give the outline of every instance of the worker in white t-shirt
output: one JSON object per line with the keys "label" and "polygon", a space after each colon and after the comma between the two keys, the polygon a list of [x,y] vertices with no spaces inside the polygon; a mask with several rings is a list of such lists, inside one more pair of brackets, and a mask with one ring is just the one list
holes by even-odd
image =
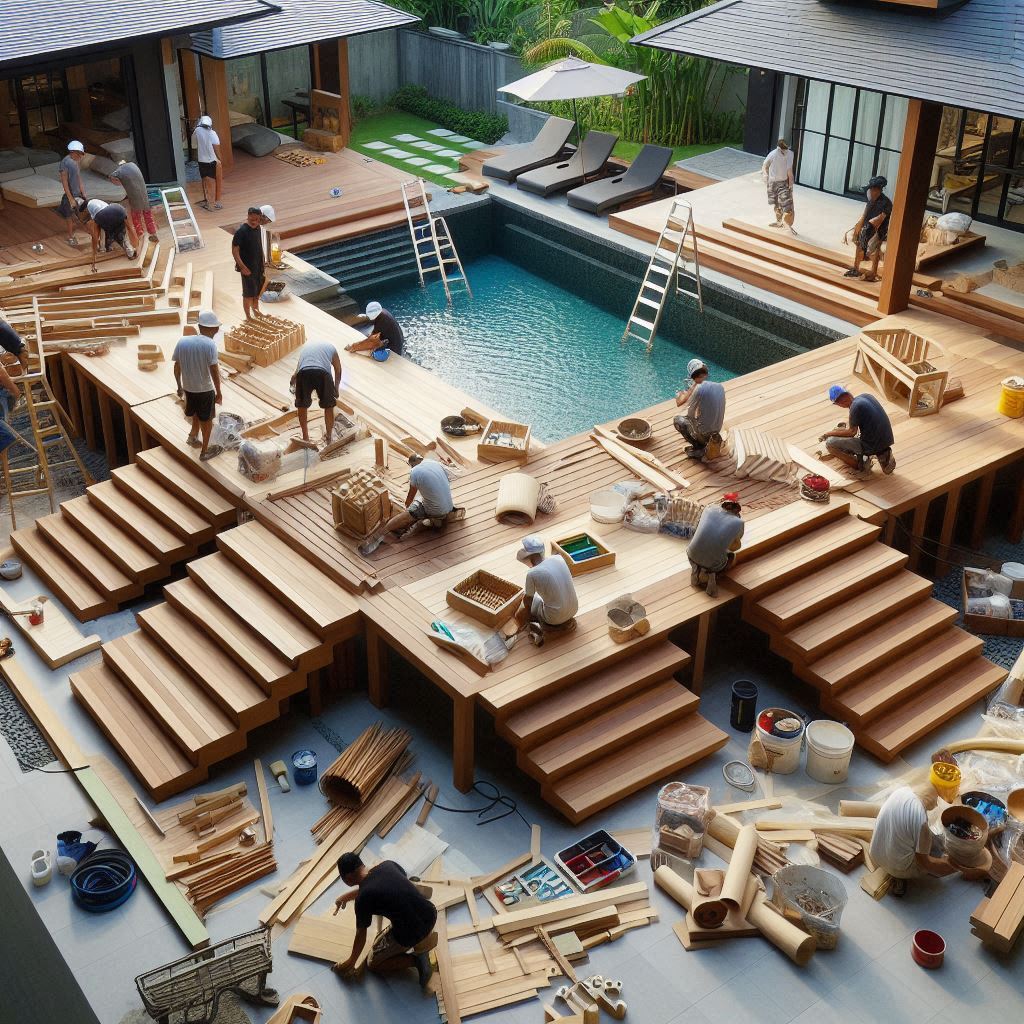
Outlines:
{"label": "worker in white t-shirt", "polygon": [[768,225],[774,228],[787,227],[791,234],[796,235],[793,225],[795,217],[793,197],[794,175],[794,155],[784,138],[780,138],[775,149],[768,154],[762,165],[762,174],[766,182],[768,203],[774,210],[776,219]]}
{"label": "worker in white t-shirt", "polygon": [[[203,189],[204,199],[200,205],[207,210],[222,209],[221,199],[223,179],[219,137],[213,126],[212,118],[208,115],[202,115],[191,138],[192,147],[196,150],[200,177]],[[208,182],[213,182],[214,193],[212,205],[208,188]]]}
{"label": "worker in white t-shirt", "polygon": [[523,539],[521,547],[516,556],[519,561],[529,566],[524,585],[524,597],[516,618],[520,628],[507,642],[511,647],[521,635],[527,635],[536,646],[542,645],[544,627],[563,628],[574,626],[574,619],[578,609],[578,599],[570,570],[563,558],[555,554],[545,557],[545,542],[535,534]]}

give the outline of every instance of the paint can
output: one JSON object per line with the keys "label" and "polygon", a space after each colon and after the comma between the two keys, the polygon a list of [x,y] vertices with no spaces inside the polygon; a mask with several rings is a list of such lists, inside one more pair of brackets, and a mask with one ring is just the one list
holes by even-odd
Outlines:
{"label": "paint can", "polygon": [[820,720],[809,723],[806,729],[807,749],[806,774],[817,781],[825,783],[838,783],[846,781],[855,741],[853,733],[842,724],[829,720]]}
{"label": "paint can", "polygon": [[912,958],[919,965],[927,969],[937,969],[942,965],[946,946],[942,937],[934,931],[923,929],[914,933],[911,951]]}
{"label": "paint can", "polygon": [[756,720],[756,703],[758,695],[758,688],[751,680],[737,680],[732,687],[730,722],[731,727],[737,730],[749,733],[753,730]]}
{"label": "paint can", "polygon": [[779,774],[790,774],[796,771],[799,766],[804,727],[800,716],[786,709],[778,708],[769,708],[761,711],[757,717],[757,736],[767,755],[769,771]]}
{"label": "paint can", "polygon": [[316,781],[318,774],[318,759],[316,753],[308,748],[294,752],[291,758],[295,783],[301,786],[310,785]]}
{"label": "paint can", "polygon": [[961,780],[961,772],[957,765],[942,761],[932,763],[929,780],[939,797],[948,803],[952,803],[957,797]]}
{"label": "paint can", "polygon": [[1002,380],[1000,387],[1000,396],[997,403],[997,412],[1002,415],[1013,418],[1024,417],[1024,378],[1012,376]]}

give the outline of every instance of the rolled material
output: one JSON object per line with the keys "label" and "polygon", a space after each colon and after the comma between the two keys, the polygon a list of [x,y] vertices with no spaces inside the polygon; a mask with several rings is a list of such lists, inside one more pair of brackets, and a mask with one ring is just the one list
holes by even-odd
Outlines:
{"label": "rolled material", "polygon": [[1004,738],[980,736],[952,742],[946,745],[944,749],[953,754],[969,750],[983,750],[1005,752],[1019,755],[1024,753],[1024,741]]}
{"label": "rolled material", "polygon": [[692,885],[667,866],[663,865],[655,870],[654,875],[655,884],[660,888],[671,898],[689,912],[693,906],[696,894]]}
{"label": "rolled material", "polygon": [[881,807],[881,802],[845,800],[841,800],[839,804],[839,815],[843,817],[856,817],[877,818]]}
{"label": "rolled material", "polygon": [[697,896],[691,909],[694,919],[701,928],[713,929],[719,927],[725,922],[728,912],[728,905],[718,896]]}
{"label": "rolled material", "polygon": [[753,825],[747,825],[740,830],[726,874],[721,893],[722,901],[738,908],[742,903],[744,895],[751,872],[758,841],[757,833]]}
{"label": "rolled material", "polygon": [[742,827],[734,820],[722,814],[716,814],[707,827],[707,834],[730,848],[734,848]]}
{"label": "rolled material", "polygon": [[540,482],[530,474],[514,472],[507,474],[500,479],[497,493],[495,517],[500,523],[512,525],[532,525],[536,516],[540,490]]}
{"label": "rolled material", "polygon": [[755,896],[746,919],[759,930],[764,937],[789,957],[796,965],[803,966],[809,962],[817,946],[814,938],[766,906],[766,898],[764,893],[759,892]]}

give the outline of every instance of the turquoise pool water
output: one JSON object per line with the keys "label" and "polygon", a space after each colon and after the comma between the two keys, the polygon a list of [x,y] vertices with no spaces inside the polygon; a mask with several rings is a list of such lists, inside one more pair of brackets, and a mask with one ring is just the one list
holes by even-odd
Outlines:
{"label": "turquoise pool water", "polygon": [[[687,375],[686,364],[697,353],[669,335],[659,334],[650,357],[640,342],[620,343],[628,308],[618,317],[498,256],[490,255],[473,261],[466,267],[473,294],[472,300],[458,287],[447,307],[439,280],[422,290],[418,285],[365,296],[378,299],[401,322],[406,338],[406,354],[450,383],[518,421],[529,423],[540,440],[552,441],[590,429],[596,423],[618,418],[674,396]],[[723,381],[736,375],[727,368],[708,361],[712,377]]]}

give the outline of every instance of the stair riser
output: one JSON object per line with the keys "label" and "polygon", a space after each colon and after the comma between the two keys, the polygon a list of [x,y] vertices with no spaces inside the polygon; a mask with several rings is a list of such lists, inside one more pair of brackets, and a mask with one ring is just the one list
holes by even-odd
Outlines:
{"label": "stair riser", "polygon": [[20,543],[16,535],[12,533],[11,542],[13,547],[23,561],[46,583],[49,588],[74,615],[80,621],[84,623],[117,610],[118,605],[116,601],[110,600],[83,606],[77,605],[70,592],[63,586],[61,572],[50,572],[48,568],[34,557],[32,553]]}
{"label": "stair riser", "polygon": [[92,532],[87,524],[80,521],[73,510],[63,507],[62,512],[65,518],[79,533],[85,539],[135,582],[143,586],[167,576],[167,570],[165,566],[158,564],[144,571],[136,571],[131,561],[125,558],[115,545],[106,543],[102,537]]}
{"label": "stair riser", "polygon": [[154,556],[169,565],[173,564],[194,556],[197,552],[197,546],[182,540],[180,547],[169,553],[156,544],[143,532],[137,532],[133,524],[120,514],[117,508],[106,503],[92,491],[87,491],[92,502],[107,516],[137,539],[138,543]]}
{"label": "stair riser", "polygon": [[201,544],[213,539],[217,529],[211,524],[199,531],[189,534],[184,531],[175,517],[156,501],[151,500],[149,496],[134,489],[122,478],[113,474],[112,479],[118,490],[127,495],[137,504],[148,512],[163,525],[181,539],[183,545],[196,549]]}
{"label": "stair riser", "polygon": [[119,604],[123,601],[129,600],[142,594],[143,586],[138,583],[132,583],[114,588],[109,588],[102,574],[94,571],[91,567],[78,561],[73,552],[63,546],[61,538],[52,534],[47,531],[45,521],[37,520],[37,528],[50,544],[64,556],[94,586],[101,592],[109,596],[111,600]]}
{"label": "stair riser", "polygon": [[[358,226],[358,223],[366,218],[367,214],[365,210],[356,208],[326,217],[315,225],[316,230],[338,226]],[[375,206],[373,213],[375,217],[390,213],[401,214],[401,220],[405,219],[403,202],[400,197],[396,200],[380,200],[379,204]],[[305,234],[315,229],[308,224],[297,224],[292,227],[283,229],[279,232],[282,241]]]}
{"label": "stair riser", "polygon": [[735,564],[740,565],[773,551],[834,521],[845,518],[849,513],[847,503],[840,502],[823,508],[816,517],[794,525],[759,544],[756,549],[742,548],[738,551]]}

